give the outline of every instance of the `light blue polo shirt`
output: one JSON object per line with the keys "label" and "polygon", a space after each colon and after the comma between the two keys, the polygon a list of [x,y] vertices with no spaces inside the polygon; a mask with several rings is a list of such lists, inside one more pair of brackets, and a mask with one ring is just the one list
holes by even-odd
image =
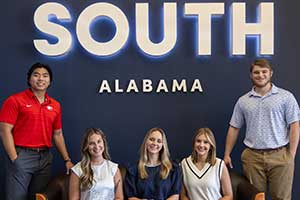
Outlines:
{"label": "light blue polo shirt", "polygon": [[299,121],[300,117],[300,112],[298,104],[292,93],[286,90],[279,88],[272,84],[271,91],[262,96],[255,92],[254,88],[249,92],[239,98],[234,108],[232,117],[230,121],[230,125],[236,128],[241,128],[245,122],[246,126],[246,132],[244,142],[244,144],[248,147],[256,149],[262,149],[277,148],[285,145],[289,143],[289,125],[294,122]]}

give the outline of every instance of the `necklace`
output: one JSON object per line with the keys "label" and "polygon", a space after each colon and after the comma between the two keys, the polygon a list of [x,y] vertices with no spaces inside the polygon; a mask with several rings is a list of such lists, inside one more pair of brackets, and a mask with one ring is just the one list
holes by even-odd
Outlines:
{"label": "necklace", "polygon": [[146,163],[145,166],[150,167],[156,167],[162,164],[160,163],[162,162],[157,162],[159,163],[150,164],[152,163]]}

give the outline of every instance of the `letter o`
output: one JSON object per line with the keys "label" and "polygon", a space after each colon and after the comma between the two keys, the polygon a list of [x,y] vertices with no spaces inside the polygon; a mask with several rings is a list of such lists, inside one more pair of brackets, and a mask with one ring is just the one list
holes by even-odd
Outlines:
{"label": "letter o", "polygon": [[[118,7],[109,3],[96,3],[91,5],[84,9],[80,15],[79,15],[76,27],[76,31],[78,39],[80,43],[83,47],[85,49],[92,54],[99,56],[109,56],[114,54],[121,50],[127,41],[129,34],[129,24],[125,15]],[[89,30],[91,22],[97,17],[101,17],[102,16],[109,17],[115,24],[116,28],[116,32],[114,36],[110,41],[104,42],[98,42],[93,39],[91,35]]]}

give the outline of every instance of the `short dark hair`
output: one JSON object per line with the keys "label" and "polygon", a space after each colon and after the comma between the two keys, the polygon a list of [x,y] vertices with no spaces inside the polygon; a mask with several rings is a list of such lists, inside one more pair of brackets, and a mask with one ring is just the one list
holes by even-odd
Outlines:
{"label": "short dark hair", "polygon": [[265,59],[257,59],[251,64],[250,68],[250,72],[252,72],[255,65],[256,66],[257,66],[270,69],[271,71],[273,70],[271,65],[269,61]]}
{"label": "short dark hair", "polygon": [[49,74],[50,80],[50,85],[51,83],[53,78],[52,71],[50,67],[48,65],[37,62],[38,63],[33,64],[29,70],[28,69],[27,76],[27,85],[30,86],[31,86],[30,82],[30,78],[35,69],[39,68],[43,68],[47,70]]}

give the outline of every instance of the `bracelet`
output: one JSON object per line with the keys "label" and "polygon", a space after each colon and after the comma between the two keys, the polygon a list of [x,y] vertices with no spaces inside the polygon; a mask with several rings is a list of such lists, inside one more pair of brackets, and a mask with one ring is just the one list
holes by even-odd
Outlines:
{"label": "bracelet", "polygon": [[63,161],[66,162],[64,163],[71,162],[71,159],[69,158]]}

